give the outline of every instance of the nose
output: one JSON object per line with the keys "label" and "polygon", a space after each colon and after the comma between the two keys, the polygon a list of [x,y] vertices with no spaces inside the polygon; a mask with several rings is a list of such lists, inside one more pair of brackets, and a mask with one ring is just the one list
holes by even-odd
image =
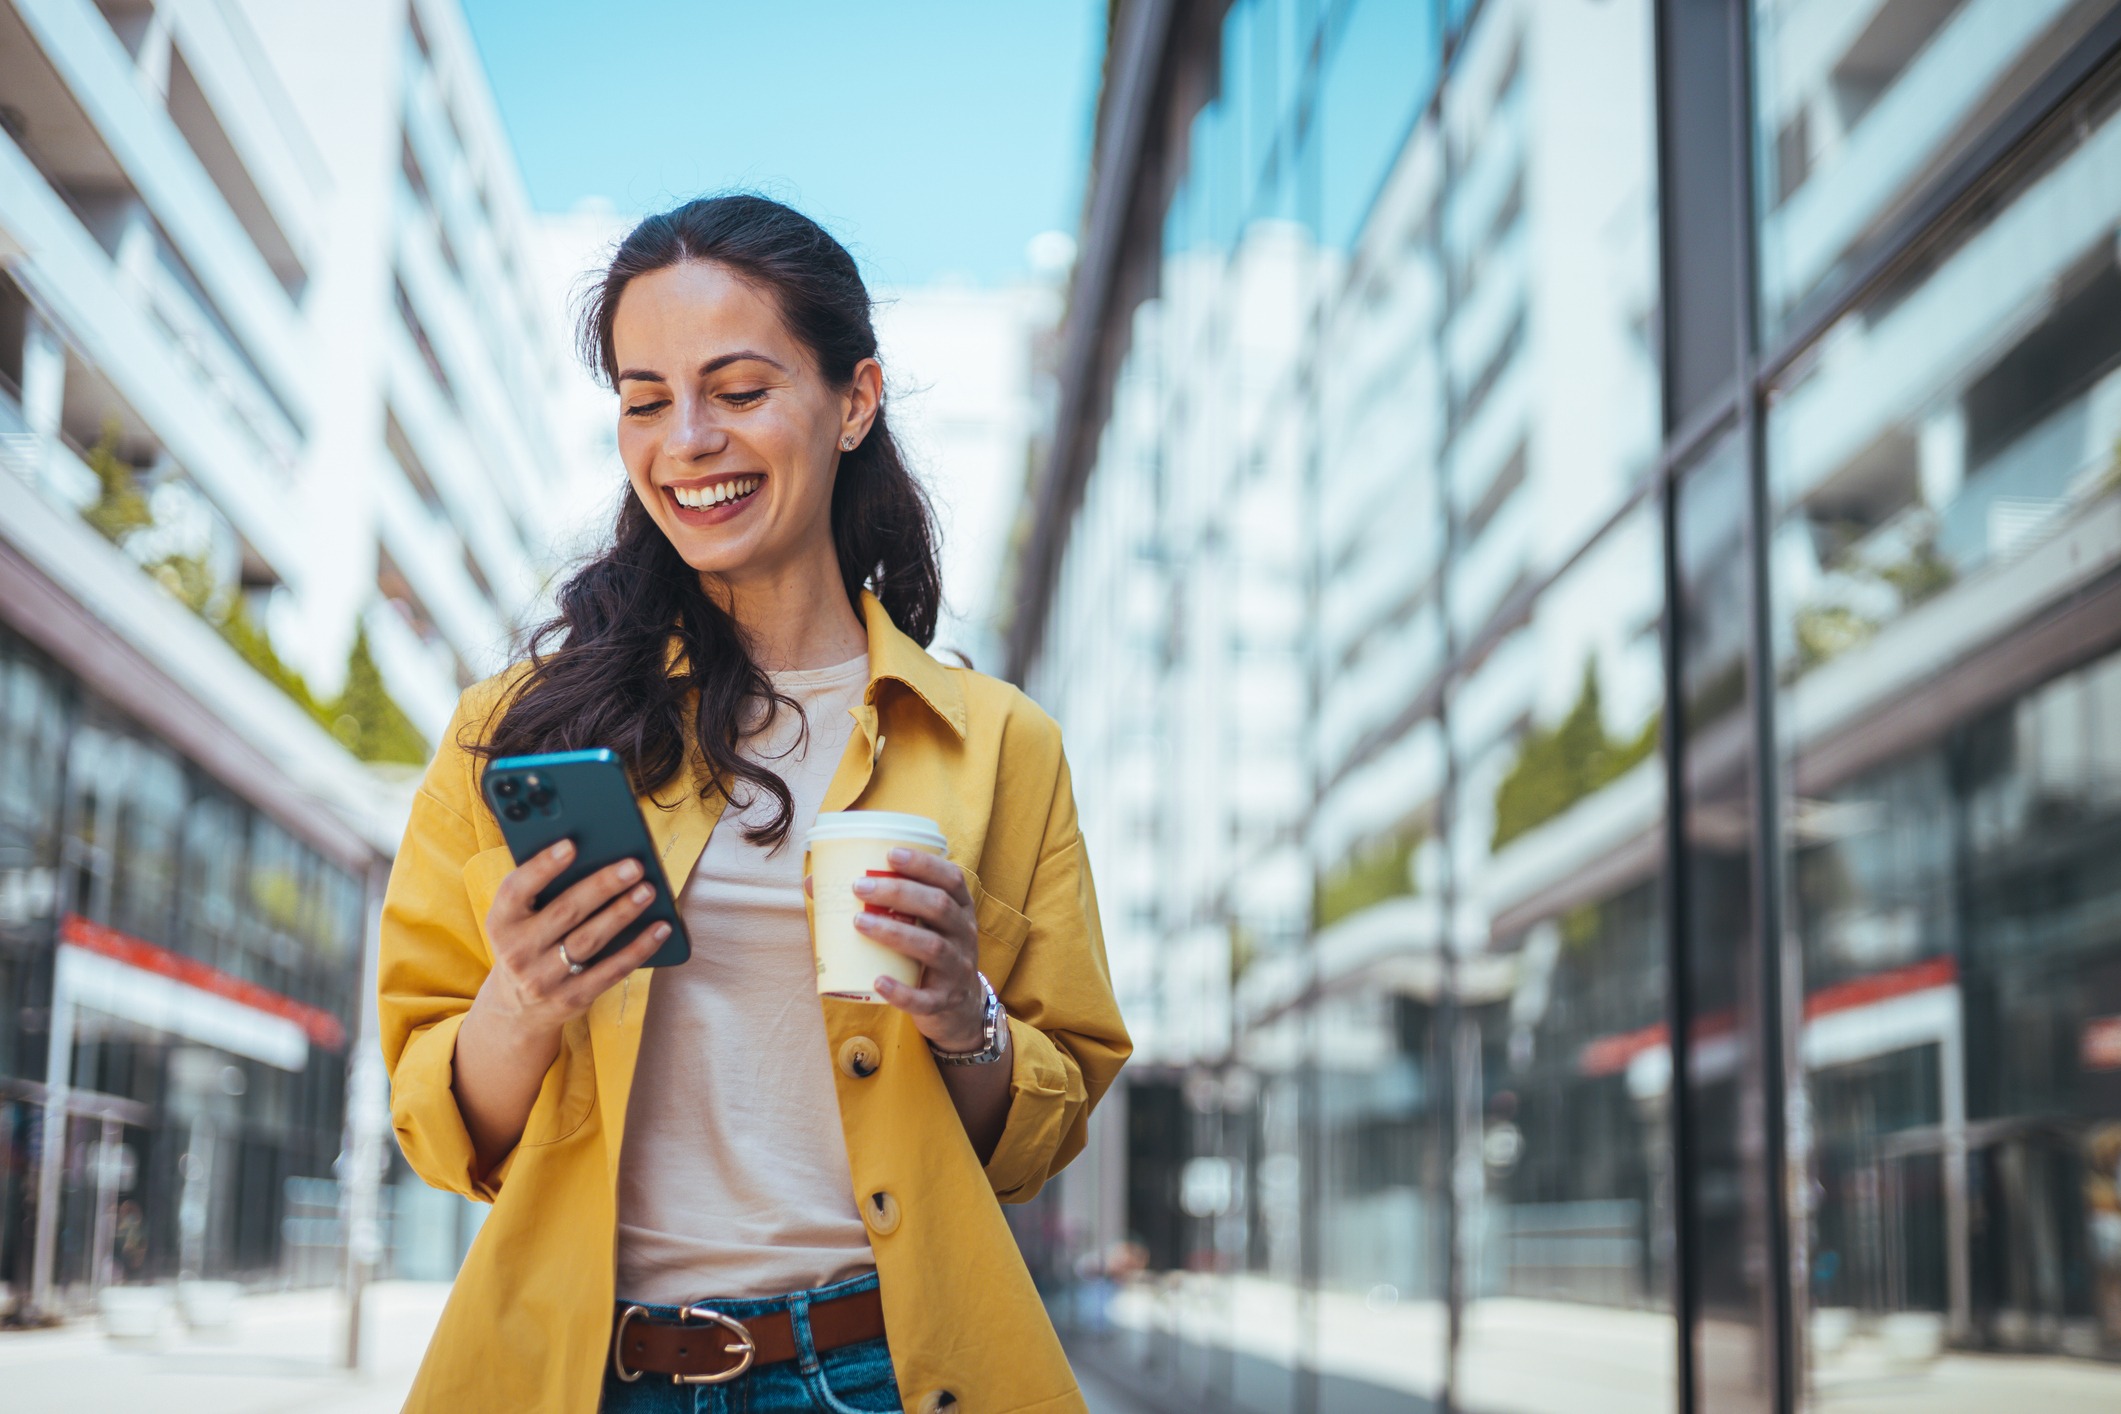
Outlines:
{"label": "nose", "polygon": [[666,455],[676,460],[690,462],[712,457],[727,449],[730,441],[726,430],[720,426],[712,404],[704,398],[682,398],[677,408],[678,416],[672,420],[664,448]]}

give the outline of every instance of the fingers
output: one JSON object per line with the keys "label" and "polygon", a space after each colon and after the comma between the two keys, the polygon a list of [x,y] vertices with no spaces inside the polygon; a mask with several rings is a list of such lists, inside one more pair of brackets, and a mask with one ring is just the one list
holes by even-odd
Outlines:
{"label": "fingers", "polygon": [[570,934],[622,891],[642,878],[643,870],[639,860],[625,859],[598,871],[572,885],[538,913],[538,937],[548,947]]}
{"label": "fingers", "polygon": [[655,899],[655,891],[652,885],[641,883],[565,936],[564,941],[569,956],[577,962],[585,962],[599,955],[610,941],[635,920]]}
{"label": "fingers", "polygon": [[890,977],[879,977],[874,984],[879,996],[892,1005],[915,1016],[935,1016],[957,1013],[965,1007],[965,995],[958,989],[940,986],[932,987],[913,987]]}
{"label": "fingers", "polygon": [[583,1005],[647,961],[670,935],[672,926],[666,922],[658,922],[643,930],[639,936],[585,968],[584,973],[569,979],[566,988]]}
{"label": "fingers", "polygon": [[971,907],[972,899],[963,869],[946,858],[914,850],[898,848],[890,851],[888,858],[892,869],[910,879],[940,889],[962,906]]}
{"label": "fingers", "polygon": [[874,984],[880,998],[911,1016],[917,1028],[930,1042],[950,1051],[968,1051],[978,1048],[984,1036],[983,1012],[978,995],[968,990],[945,987],[911,987],[887,977],[879,977]]}
{"label": "fingers", "polygon": [[854,881],[853,892],[865,903],[932,924],[940,930],[962,931],[961,922],[966,920],[968,906],[940,887],[907,879],[864,877]]}
{"label": "fingers", "polygon": [[855,927],[866,936],[930,968],[949,961],[962,959],[962,949],[953,948],[945,936],[928,928],[880,914],[865,913],[854,916]]}
{"label": "fingers", "polygon": [[571,840],[562,840],[522,863],[505,876],[496,892],[493,907],[495,914],[502,917],[517,917],[529,914],[535,897],[565,870],[575,857],[576,849]]}

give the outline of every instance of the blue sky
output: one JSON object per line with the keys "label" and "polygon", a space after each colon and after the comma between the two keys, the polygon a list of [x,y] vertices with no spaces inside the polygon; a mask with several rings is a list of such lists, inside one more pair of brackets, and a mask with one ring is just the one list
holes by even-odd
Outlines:
{"label": "blue sky", "polygon": [[958,274],[989,284],[1022,271],[1026,241],[1045,229],[1076,231],[1103,35],[1103,0],[779,0],[739,7],[722,0],[642,0],[618,6],[578,0],[463,0],[536,208],[563,212],[585,198],[602,197],[623,213],[646,212],[702,192],[740,185],[762,189],[807,211],[851,245],[872,285],[914,284]]}

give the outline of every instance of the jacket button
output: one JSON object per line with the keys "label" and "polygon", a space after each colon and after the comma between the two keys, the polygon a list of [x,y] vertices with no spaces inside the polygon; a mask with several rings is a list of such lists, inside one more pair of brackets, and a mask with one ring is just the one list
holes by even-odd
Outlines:
{"label": "jacket button", "polygon": [[947,1390],[936,1390],[930,1392],[921,1399],[917,1407],[918,1414],[939,1414],[958,1407],[958,1401],[955,1395]]}
{"label": "jacket button", "polygon": [[872,1232],[878,1236],[889,1236],[899,1228],[902,1216],[900,1205],[897,1199],[887,1192],[875,1192],[862,1205],[864,1220]]}
{"label": "jacket button", "polygon": [[863,1035],[856,1035],[843,1042],[837,1051],[837,1065],[841,1072],[851,1078],[862,1079],[871,1076],[880,1068],[881,1054],[879,1046],[873,1039]]}

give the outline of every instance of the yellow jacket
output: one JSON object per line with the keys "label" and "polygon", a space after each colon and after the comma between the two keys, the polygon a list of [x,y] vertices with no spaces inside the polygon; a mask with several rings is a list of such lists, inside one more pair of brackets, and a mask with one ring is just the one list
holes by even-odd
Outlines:
{"label": "yellow jacket", "polygon": [[[998,1204],[1027,1200],[1084,1146],[1087,1116],[1131,1050],[1110,986],[1090,875],[1056,725],[1011,686],[930,658],[865,594],[871,680],[822,809],[872,808],[926,814],[940,824],[977,900],[981,965],[1008,1009],[1014,1055],[1010,1111],[1000,1144],[982,1171],[923,1040],[905,1015],[883,1004],[821,998],[832,1056],[864,1037],[881,1049],[882,1065],[864,1078],[842,1064],[834,1072],[856,1203],[870,1224],[894,1368],[909,1412],[953,1407],[965,1414],[1084,1409],[1083,1401]],[[493,1204],[459,1276],[405,1408],[409,1411],[593,1411],[598,1403],[614,1301],[616,1183],[630,1088],[654,971],[643,969],[610,989],[567,1029],[516,1150],[483,1178],[451,1089],[455,1035],[492,962],[483,920],[512,859],[475,785],[481,762],[462,745],[483,730],[503,679],[469,690],[417,795],[383,908],[379,985],[381,1030],[397,1138],[410,1164],[428,1182]],[[719,814],[687,776],[640,802],[668,878],[681,891]]]}

